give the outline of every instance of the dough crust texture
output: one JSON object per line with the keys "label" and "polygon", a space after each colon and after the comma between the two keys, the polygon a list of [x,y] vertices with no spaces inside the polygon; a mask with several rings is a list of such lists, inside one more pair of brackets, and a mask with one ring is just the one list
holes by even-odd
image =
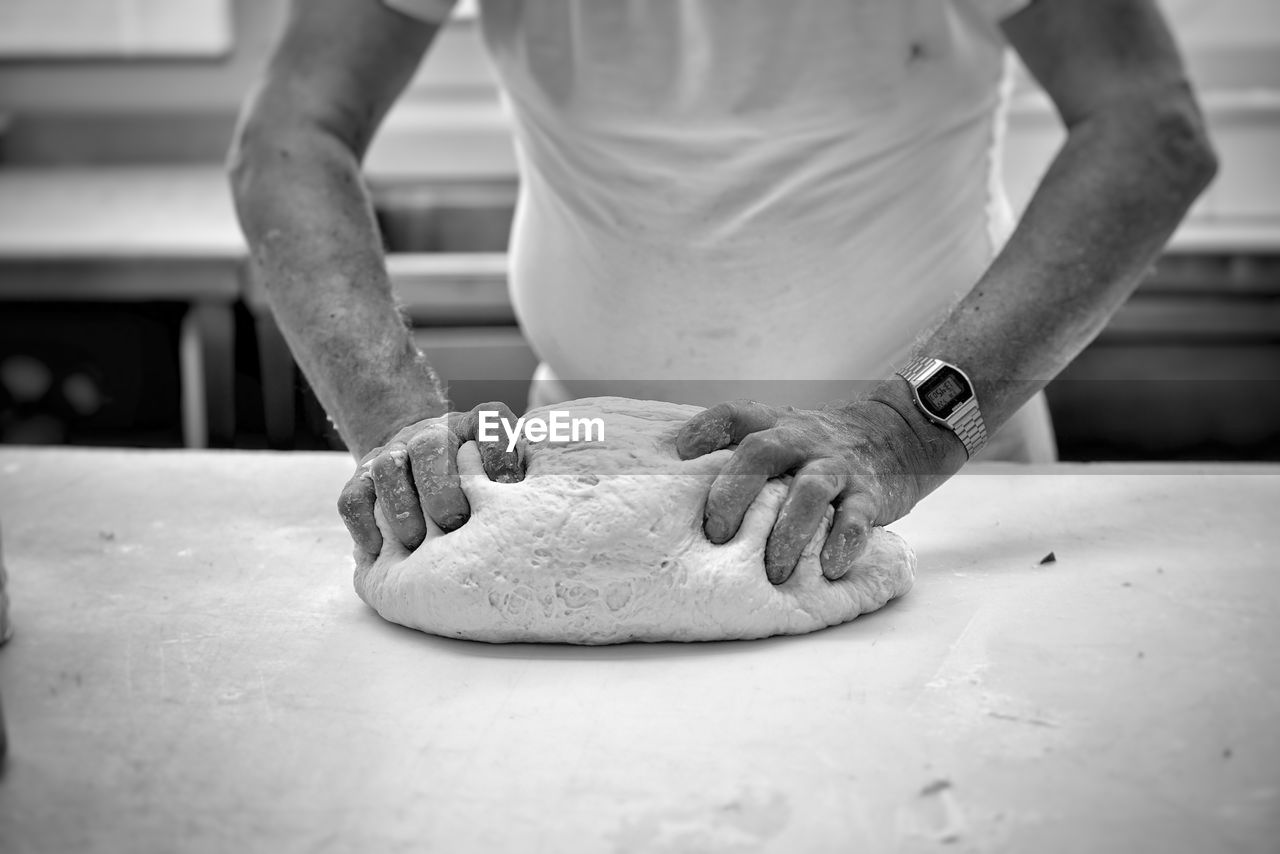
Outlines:
{"label": "dough crust texture", "polygon": [[385,545],[376,560],[358,552],[354,587],[361,598],[389,621],[436,635],[490,642],[545,642],[579,644],[746,639],[811,632],[877,609],[911,589],[916,561],[914,553],[897,534],[875,528],[864,556],[844,578],[833,582],[822,577],[818,556],[831,522],[831,512],[804,551],[792,578],[777,587],[768,582],[762,562],[766,541],[787,491],[787,478],[769,482],[751,507],[738,534],[728,543],[714,546],[701,531],[707,489],[732,452],[725,449],[688,462],[679,460],[674,441],[680,427],[699,407],[601,396],[533,410],[528,415],[549,418],[551,409],[603,421],[605,441],[529,444],[525,481],[513,484],[494,483],[485,477],[475,443],[466,443],[458,453],[458,468],[473,515],[460,529],[444,534],[430,523],[427,541],[411,553],[395,540],[378,510]]}

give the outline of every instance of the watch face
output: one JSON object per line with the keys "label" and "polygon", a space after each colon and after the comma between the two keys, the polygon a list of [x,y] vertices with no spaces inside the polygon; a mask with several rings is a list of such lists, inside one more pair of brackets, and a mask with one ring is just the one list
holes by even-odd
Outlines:
{"label": "watch face", "polygon": [[973,392],[963,375],[953,368],[948,366],[942,368],[923,382],[918,389],[919,398],[927,412],[940,419],[946,419],[960,406],[973,397]]}

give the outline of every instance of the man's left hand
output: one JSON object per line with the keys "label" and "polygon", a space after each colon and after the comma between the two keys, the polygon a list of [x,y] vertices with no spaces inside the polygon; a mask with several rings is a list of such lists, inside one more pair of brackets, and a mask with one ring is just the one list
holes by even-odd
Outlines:
{"label": "man's left hand", "polygon": [[823,573],[831,581],[845,576],[864,549],[871,529],[901,519],[927,491],[928,472],[935,468],[915,431],[893,407],[871,399],[818,410],[799,410],[747,401],[721,403],[696,415],[683,426],[677,438],[677,452],[685,460],[737,445],[735,452],[710,487],[703,529],[712,543],[723,544],[735,536],[748,509],[770,478],[795,474],[767,542],[765,560],[767,576],[773,584],[783,584],[792,574],[803,550],[823,522],[829,506],[835,508],[832,526],[819,555]]}

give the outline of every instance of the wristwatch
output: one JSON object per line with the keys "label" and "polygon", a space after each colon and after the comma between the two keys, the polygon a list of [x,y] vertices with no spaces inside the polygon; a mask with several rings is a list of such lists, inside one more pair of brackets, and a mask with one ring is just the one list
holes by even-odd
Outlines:
{"label": "wristwatch", "polygon": [[987,433],[978,405],[973,385],[965,373],[956,366],[935,358],[917,357],[896,372],[911,385],[916,406],[931,421],[954,432],[962,442],[970,459],[977,454],[987,442]]}

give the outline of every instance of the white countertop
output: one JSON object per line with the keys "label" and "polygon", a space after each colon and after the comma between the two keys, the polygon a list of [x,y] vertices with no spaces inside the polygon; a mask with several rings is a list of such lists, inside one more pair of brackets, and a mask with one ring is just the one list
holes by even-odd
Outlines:
{"label": "white countertop", "polygon": [[0,652],[0,689],[12,744],[0,791],[0,834],[6,851],[434,850],[439,851],[1265,851],[1280,837],[1280,573],[1276,569],[1280,466],[985,467],[956,478],[895,527],[920,553],[916,589],[881,612],[808,636],[736,643],[610,647],[494,646],[435,638],[384,623],[352,593],[350,547],[333,506],[352,463],[342,454],[79,451],[0,448],[0,522],[17,634]]}

